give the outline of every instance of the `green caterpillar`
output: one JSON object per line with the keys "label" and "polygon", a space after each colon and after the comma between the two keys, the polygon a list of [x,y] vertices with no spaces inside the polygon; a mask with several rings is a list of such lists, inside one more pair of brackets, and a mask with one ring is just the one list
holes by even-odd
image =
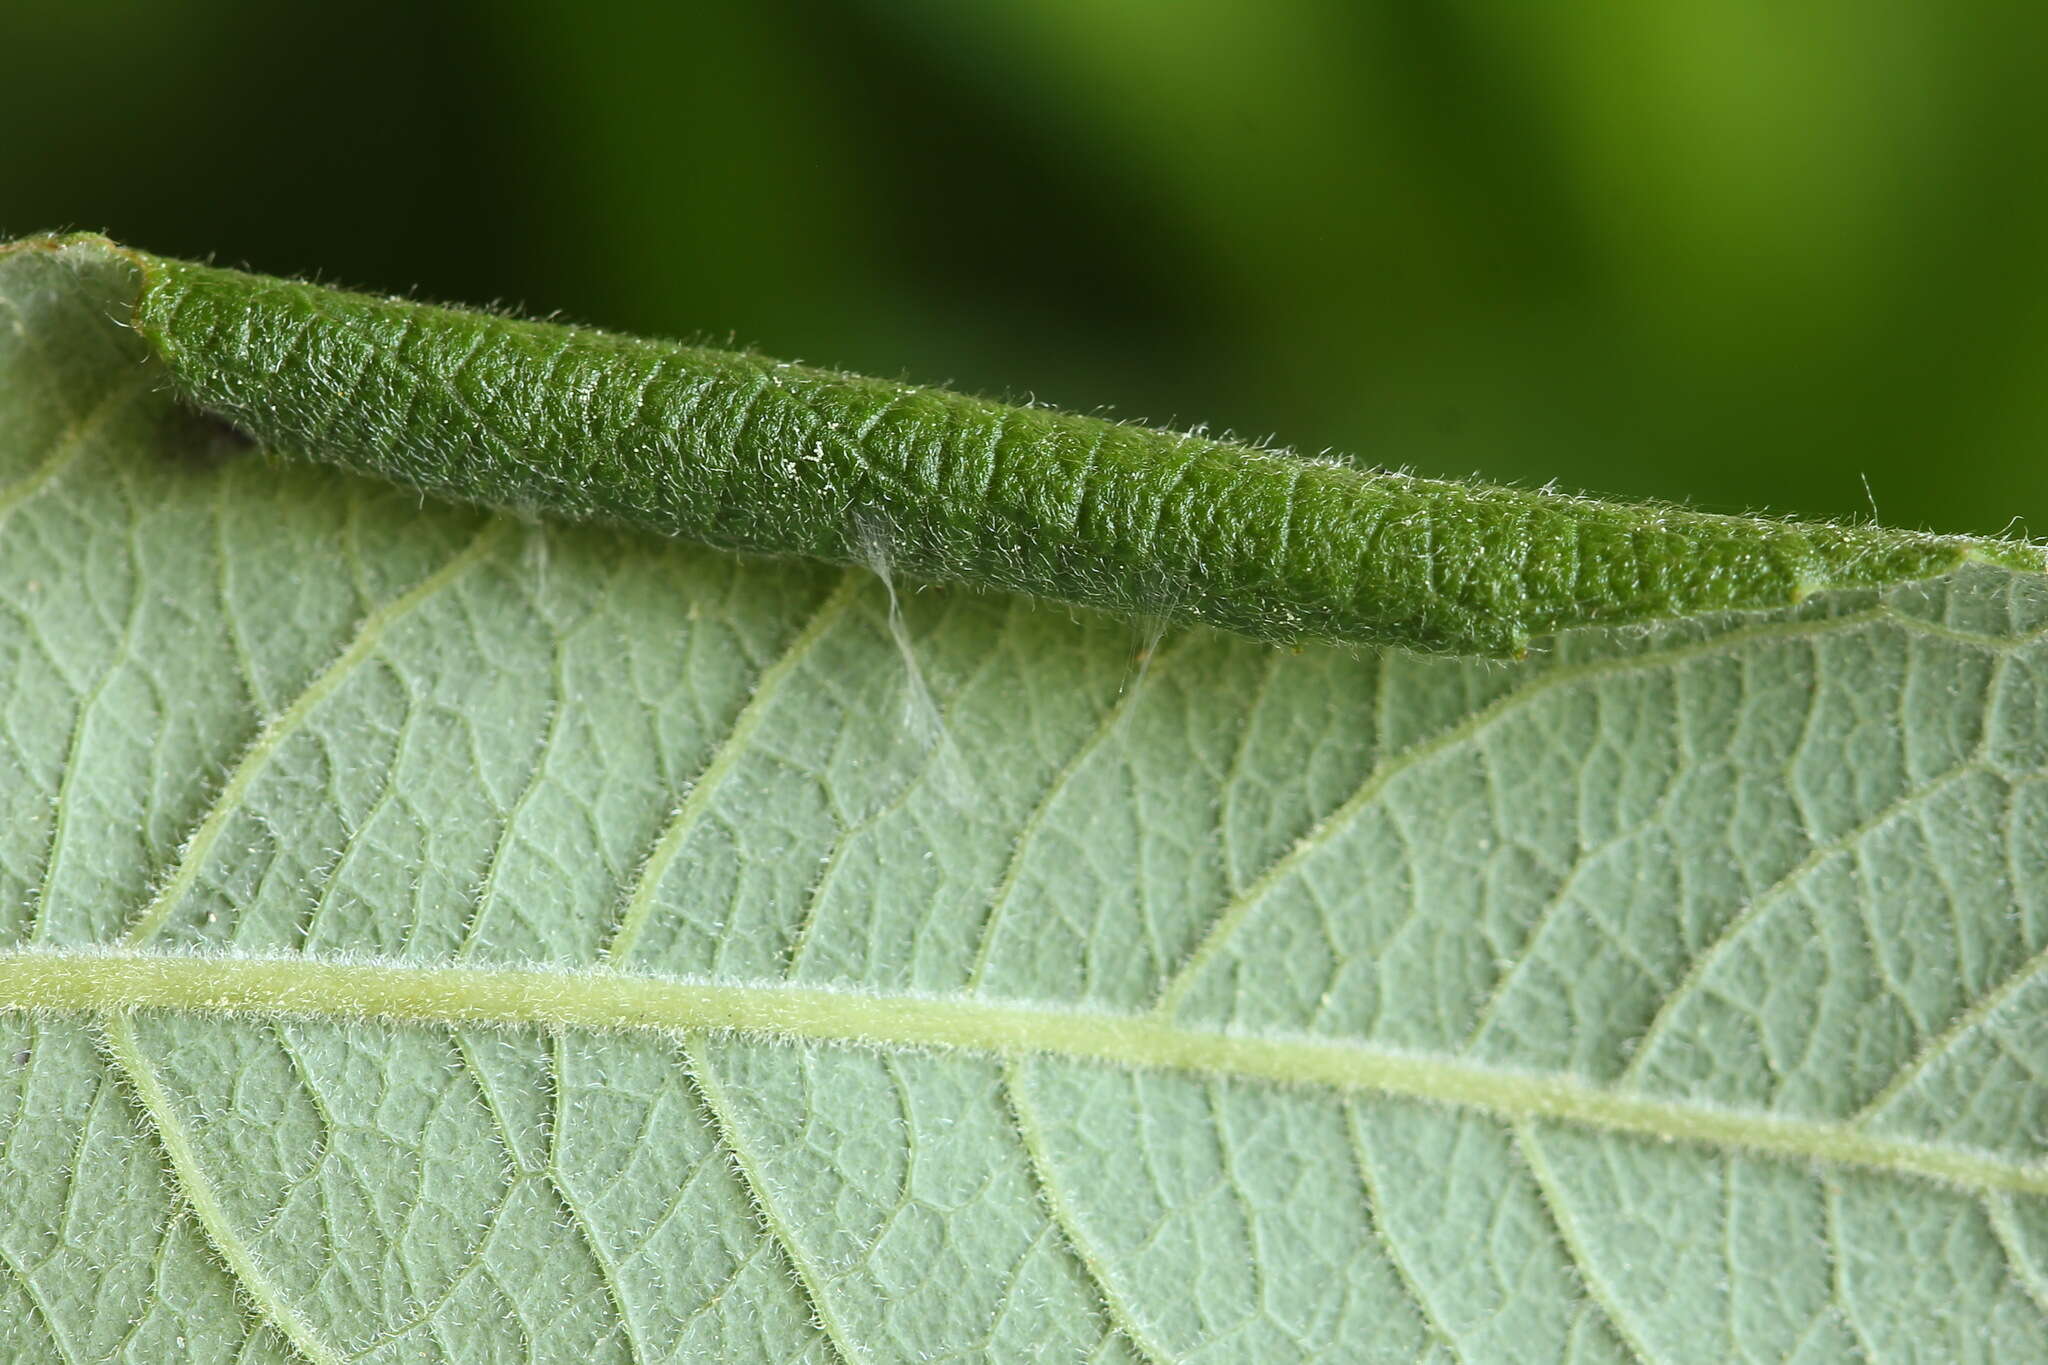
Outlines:
{"label": "green caterpillar", "polygon": [[887,565],[904,576],[1004,589],[1127,614],[1199,622],[1277,643],[1316,638],[1445,653],[1520,656],[1533,638],[1574,627],[1787,605],[1821,589],[1875,586],[1942,575],[1973,559],[2042,569],[2039,548],[1866,527],[1750,519],[1362,470],[1345,464],[708,349],[352,293],[129,252],[144,276],[134,324],[165,363],[181,396],[282,452],[324,460],[465,501],[620,523],[737,550]]}

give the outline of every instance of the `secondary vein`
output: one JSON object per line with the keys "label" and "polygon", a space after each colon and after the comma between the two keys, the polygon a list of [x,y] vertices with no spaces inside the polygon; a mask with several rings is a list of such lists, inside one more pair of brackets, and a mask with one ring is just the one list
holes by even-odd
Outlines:
{"label": "secondary vein", "polygon": [[312,1365],[340,1365],[343,1355],[321,1337],[272,1280],[253,1250],[242,1240],[222,1206],[174,1104],[135,1037],[127,1015],[118,1014],[108,1020],[105,1031],[106,1052],[131,1087],[156,1136],[181,1193],[223,1263],[251,1304]]}
{"label": "secondary vein", "polygon": [[213,846],[229,820],[241,810],[246,793],[283,742],[322,701],[340,687],[375,650],[390,627],[439,592],[499,545],[511,523],[505,518],[493,518],[465,546],[417,584],[366,615],[347,647],[285,707],[260,728],[180,851],[174,869],[130,927],[125,942],[138,946],[153,936],[197,880]]}

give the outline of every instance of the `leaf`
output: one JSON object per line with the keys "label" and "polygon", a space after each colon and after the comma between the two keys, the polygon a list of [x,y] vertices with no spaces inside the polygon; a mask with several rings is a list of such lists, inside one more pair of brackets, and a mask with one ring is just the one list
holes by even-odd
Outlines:
{"label": "leaf", "polygon": [[709,349],[366,295],[151,256],[83,237],[70,250],[119,252],[134,261],[143,281],[132,319],[182,398],[281,452],[379,475],[460,500],[627,525],[732,549],[797,555],[942,583],[1015,591],[1290,644],[1309,638],[1457,654],[1526,655],[1531,639],[1589,625],[1645,623],[1717,610],[1785,607],[1819,590],[1879,587],[1947,575],[1970,561],[2041,571],[2042,547],[1861,526],[1783,522],[1411,476],[1209,439]]}
{"label": "leaf", "polygon": [[892,598],[873,578],[426,505],[411,493],[260,457],[171,403],[123,318],[133,276],[101,253],[20,251],[0,257],[0,814],[0,1352],[24,1360],[890,1360],[979,1355],[1057,1360],[2044,1359],[2048,1342],[2048,587],[1992,565],[1884,594],[1825,594],[1792,611],[1569,636],[1518,666],[1256,645],[1193,629],[1146,642],[1118,623],[957,589]]}

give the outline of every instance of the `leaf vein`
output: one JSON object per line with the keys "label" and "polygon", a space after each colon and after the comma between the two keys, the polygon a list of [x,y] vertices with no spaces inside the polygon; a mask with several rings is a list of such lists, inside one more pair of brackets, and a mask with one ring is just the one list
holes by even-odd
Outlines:
{"label": "leaf vein", "polygon": [[744,1141],[722,1087],[694,1038],[686,1034],[677,1040],[677,1046],[715,1132],[732,1159],[732,1169],[760,1217],[767,1235],[782,1249],[811,1308],[814,1320],[839,1360],[855,1365],[864,1358],[854,1349],[848,1335],[830,1311],[821,1270],[806,1253],[777,1204],[749,1146]]}
{"label": "leaf vein", "polygon": [[570,692],[564,673],[564,640],[555,641],[549,675],[553,691],[548,708],[548,718],[521,790],[504,816],[488,862],[483,870],[457,955],[468,956],[484,943],[485,928],[497,899],[499,881],[504,864],[519,835],[520,822],[529,805],[545,782],[551,757],[559,743]]}
{"label": "leaf vein", "polygon": [[1443,753],[1475,739],[1537,699],[1578,684],[1651,671],[1716,656],[1756,640],[1790,636],[1800,638],[1857,630],[1888,617],[1874,609],[1823,622],[1773,622],[1619,658],[1605,658],[1561,667],[1469,714],[1466,718],[1405,749],[1369,770],[1353,793],[1271,863],[1243,891],[1224,904],[1212,918],[1209,929],[1160,990],[1153,1009],[1163,1016],[1173,1015],[1207,965],[1250,916],[1262,899],[1312,855],[1340,834],[1402,774]]}
{"label": "leaf vein", "polygon": [[603,958],[613,964],[627,961],[653,915],[661,882],[727,774],[736,766],[784,681],[859,595],[868,576],[848,569],[779,656],[759,673],[753,691],[656,838],[634,882]]}
{"label": "leaf vein", "polygon": [[2007,1262],[2008,1272],[2044,1319],[2048,1319],[2048,1279],[2027,1253],[2022,1232],[2014,1223],[2010,1196],[1986,1195],[1983,1204],[1989,1224],[2001,1253]]}
{"label": "leaf vein", "polygon": [[1014,1059],[1003,1068],[1001,1086],[1031,1170],[1034,1185],[1051,1222],[1095,1289],[1109,1323],[1149,1365],[1159,1365],[1176,1358],[1154,1341],[1115,1285],[1103,1261],[1082,1234],[1078,1219],[1056,1180],[1042,1125],[1029,1099],[1020,1069]]}
{"label": "leaf vein", "polygon": [[578,1237],[590,1255],[618,1319],[620,1333],[630,1360],[637,1365],[652,1358],[642,1348],[618,1269],[604,1247],[589,1216],[561,1174],[559,1149],[566,1118],[564,1113],[565,1071],[562,1031],[553,1032],[550,1055],[554,1073],[553,1098],[555,1118],[551,1127],[545,1178],[567,1212]]}
{"label": "leaf vein", "polygon": [[1711,943],[1695,955],[1638,1038],[1628,1065],[1621,1071],[1620,1080],[1633,1081],[1654,1050],[1655,1045],[1684,1003],[1701,989],[1714,965],[1740,940],[1744,933],[1778,902],[1829,861],[1852,851],[1865,839],[1934,798],[1982,766],[1974,756],[1901,795],[1859,823],[1810,849],[1803,858],[1731,916]]}
{"label": "leaf vein", "polygon": [[237,1235],[161,1080],[138,1044],[127,1012],[116,1012],[103,1019],[104,1052],[117,1072],[125,1078],[164,1155],[167,1172],[246,1300],[298,1353],[316,1365],[341,1365],[344,1355],[324,1340],[272,1283],[250,1247]]}
{"label": "leaf vein", "polygon": [[1509,1125],[1509,1144],[1520,1157],[1530,1175],[1542,1207],[1557,1234],[1559,1246],[1591,1301],[1611,1328],[1615,1336],[1634,1359],[1646,1365],[1657,1360],[1622,1314],[1610,1288],[1591,1263],[1569,1213],[1561,1190],[1531,1126],[1524,1121]]}
{"label": "leaf vein", "polygon": [[1343,1107],[1347,1143],[1367,1204],[1367,1222],[1371,1235],[1421,1318],[1426,1333],[1460,1362],[1464,1355],[1457,1341],[1434,1308],[1401,1253],[1396,1239],[1389,1234],[1383,1222],[1384,1203],[1362,1133],[1356,1104],[1347,1103]]}
{"label": "leaf vein", "polygon": [[0,1238],[0,1263],[19,1284],[33,1314],[41,1325],[54,1348],[67,1365],[79,1365],[81,1357],[58,1326],[59,1318],[41,1293],[37,1283],[4,1238]]}
{"label": "leaf vein", "polygon": [[489,519],[468,545],[415,585],[365,617],[348,646],[282,710],[263,724],[182,846],[174,869],[130,926],[123,942],[137,947],[152,938],[196,882],[212,848],[261,771],[289,735],[370,656],[391,626],[435,595],[494,549],[512,523],[507,517]]}
{"label": "leaf vein", "polygon": [[1033,844],[1062,793],[1066,791],[1079,772],[1106,741],[1117,734],[1156,670],[1164,670],[1174,654],[1182,651],[1189,636],[1183,635],[1169,648],[1146,660],[1134,681],[1099,716],[1096,725],[1061,765],[1019,828],[1003,872],[990,896],[979,935],[974,961],[964,988],[969,993],[979,991],[990,965],[1002,921]]}
{"label": "leaf vein", "polygon": [[143,369],[116,386],[53,442],[50,455],[32,471],[15,482],[0,488],[0,524],[4,524],[14,511],[44,490],[88,450],[91,438],[130,400],[152,391],[147,382],[155,371]]}
{"label": "leaf vein", "polygon": [[2048,947],[2044,947],[2024,961],[2015,971],[1957,1015],[1947,1028],[1930,1039],[1853,1117],[1852,1122],[1869,1122],[1878,1116],[1905,1090],[1953,1048],[1970,1037],[1977,1029],[2021,992],[2048,972]]}
{"label": "leaf vein", "polygon": [[553,970],[537,967],[431,967],[383,961],[22,948],[0,953],[0,1010],[53,1011],[102,1016],[144,1007],[223,1016],[373,1018],[449,1026],[474,1022],[668,1033],[713,1030],[883,1048],[938,1048],[1008,1057],[1050,1055],[1085,1063],[1208,1074],[1425,1100],[1517,1119],[1548,1119],[1594,1130],[1899,1173],[1964,1187],[2048,1194],[2048,1161],[2025,1161],[1963,1145],[1872,1133],[1840,1119],[1733,1108],[1695,1097],[1669,1097],[1621,1090],[1566,1072],[1524,1071],[1453,1056],[1323,1036],[1190,1028],[1155,1016],[968,998],[792,986],[779,981],[741,984],[596,970]]}

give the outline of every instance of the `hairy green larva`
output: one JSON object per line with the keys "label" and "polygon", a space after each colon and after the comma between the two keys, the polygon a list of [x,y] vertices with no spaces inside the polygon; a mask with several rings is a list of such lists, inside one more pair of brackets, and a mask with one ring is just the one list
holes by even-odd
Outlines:
{"label": "hairy green larva", "polygon": [[1344,464],[708,349],[346,292],[134,253],[145,279],[135,320],[185,398],[283,452],[325,460],[466,501],[628,524],[733,549],[867,564],[881,552],[898,575],[1005,589],[1128,614],[1201,622],[1271,641],[1323,638],[1438,652],[1517,656],[1532,638],[1576,626],[1782,606],[1820,589],[1879,585],[1942,575],[1975,558],[2041,569],[2039,548],[1851,526],[1749,519],[1360,470]]}

